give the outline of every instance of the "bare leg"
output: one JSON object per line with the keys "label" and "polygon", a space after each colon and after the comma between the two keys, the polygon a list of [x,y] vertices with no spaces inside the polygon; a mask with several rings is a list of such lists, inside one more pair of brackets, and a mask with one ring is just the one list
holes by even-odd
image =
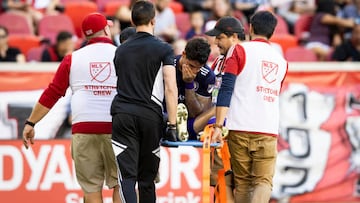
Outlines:
{"label": "bare leg", "polygon": [[120,197],[119,194],[119,185],[116,185],[113,190],[113,203],[121,203]]}
{"label": "bare leg", "polygon": [[102,193],[100,190],[99,192],[85,193],[84,196],[84,203],[103,203],[102,197]]}

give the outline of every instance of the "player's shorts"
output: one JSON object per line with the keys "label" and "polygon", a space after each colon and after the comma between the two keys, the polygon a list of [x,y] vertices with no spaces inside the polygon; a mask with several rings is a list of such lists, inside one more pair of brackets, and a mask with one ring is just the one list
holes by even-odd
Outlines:
{"label": "player's shorts", "polygon": [[76,177],[83,191],[87,193],[97,192],[101,191],[104,185],[104,180],[106,185],[110,188],[114,188],[118,184],[117,177],[117,168],[114,154],[111,143],[111,134],[73,134],[72,138],[71,149],[71,154],[75,164]]}

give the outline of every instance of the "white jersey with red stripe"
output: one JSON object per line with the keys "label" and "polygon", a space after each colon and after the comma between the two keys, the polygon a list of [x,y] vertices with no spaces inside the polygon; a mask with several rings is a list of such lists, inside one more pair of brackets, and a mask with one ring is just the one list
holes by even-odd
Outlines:
{"label": "white jersey with red stripe", "polygon": [[[73,124],[84,122],[111,122],[110,108],[112,100],[116,94],[116,84],[117,78],[114,67],[113,60],[115,53],[116,47],[109,43],[93,43],[95,44],[90,44],[72,53],[70,72],[70,78],[69,82],[73,93],[71,105]],[[109,112],[108,114],[104,114],[104,112]]]}
{"label": "white jersey with red stripe", "polygon": [[226,126],[231,130],[251,132],[256,132],[274,135],[279,135],[279,97],[281,86],[286,74],[288,65],[286,60],[265,40],[253,40],[255,41],[246,42],[234,46],[229,49],[226,60],[225,72],[229,72],[237,75],[228,113]]}

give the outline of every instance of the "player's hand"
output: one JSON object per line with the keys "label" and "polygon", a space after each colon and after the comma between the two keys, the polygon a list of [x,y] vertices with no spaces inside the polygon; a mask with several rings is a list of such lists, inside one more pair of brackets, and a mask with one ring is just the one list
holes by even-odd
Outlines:
{"label": "player's hand", "polygon": [[165,136],[164,139],[168,141],[176,142],[177,140],[177,132],[176,125],[174,125],[168,124],[166,130]]}
{"label": "player's hand", "polygon": [[183,64],[182,67],[182,78],[184,82],[189,83],[193,82],[197,74],[197,72],[194,72],[189,65],[185,64]]}
{"label": "player's hand", "polygon": [[25,125],[23,131],[23,143],[26,149],[28,149],[30,145],[34,144],[34,134],[35,132],[33,127],[29,125]]}

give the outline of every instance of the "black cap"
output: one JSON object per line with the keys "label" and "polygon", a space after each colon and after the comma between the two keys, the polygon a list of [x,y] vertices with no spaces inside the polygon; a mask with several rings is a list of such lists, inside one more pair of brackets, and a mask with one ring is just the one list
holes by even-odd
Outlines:
{"label": "black cap", "polygon": [[213,36],[217,36],[221,34],[226,32],[229,33],[243,33],[244,31],[243,27],[240,21],[234,17],[226,16],[227,17],[223,17],[218,20],[214,28],[214,29],[205,32],[206,35]]}

